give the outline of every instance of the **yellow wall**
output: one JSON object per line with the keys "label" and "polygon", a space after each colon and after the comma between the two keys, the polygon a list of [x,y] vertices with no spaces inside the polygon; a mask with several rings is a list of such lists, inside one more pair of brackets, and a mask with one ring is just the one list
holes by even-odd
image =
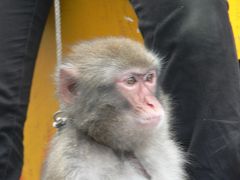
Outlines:
{"label": "yellow wall", "polygon": [[[41,166],[47,145],[49,139],[55,131],[52,127],[52,114],[56,111],[58,106],[54,94],[54,88],[52,75],[54,71],[54,67],[56,63],[55,50],[55,34],[53,14],[53,10],[52,10],[49,17],[45,30],[40,48],[35,71],[32,88],[28,116],[25,128],[25,137],[24,141],[25,149],[25,162],[23,170],[22,180],[38,180],[39,178]],[[116,0],[112,1],[106,0],[70,0],[72,1],[62,0],[62,28],[63,34],[64,52],[68,51],[68,47],[79,40],[102,36],[115,35],[120,35],[130,37],[137,40],[142,41],[141,37],[137,30],[136,17],[132,9],[127,0]],[[239,0],[230,0],[230,12],[233,28],[238,49],[238,54],[240,54],[240,4]],[[134,21],[128,20],[130,18]]]}

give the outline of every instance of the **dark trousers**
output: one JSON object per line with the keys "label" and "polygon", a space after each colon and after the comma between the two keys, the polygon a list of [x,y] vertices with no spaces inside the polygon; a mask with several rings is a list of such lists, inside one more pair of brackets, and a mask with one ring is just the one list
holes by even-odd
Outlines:
{"label": "dark trousers", "polygon": [[23,137],[23,130],[29,98],[29,94],[34,66],[37,53],[40,42],[41,36],[51,3],[51,0],[1,0],[0,5],[0,180],[16,180],[20,177],[23,161],[23,147],[22,143]]}
{"label": "dark trousers", "polygon": [[232,32],[228,16],[228,8],[227,1],[223,0],[131,0],[133,5],[139,18],[139,27],[144,37],[146,46],[159,53],[165,60],[160,81],[165,91],[171,95],[174,102],[174,130],[176,131],[178,140],[183,146],[188,155],[190,164],[188,165],[187,170],[190,175],[190,180],[240,180],[240,74]]}
{"label": "dark trousers", "polygon": [[[172,96],[175,105],[174,114],[176,118],[175,127],[179,141],[190,155],[190,164],[188,170],[192,179],[210,180],[240,180],[240,130],[240,88],[239,69],[237,65],[235,49],[227,12],[227,3],[223,0],[132,0],[140,21],[140,29],[143,34],[146,45],[165,57],[165,62],[161,80],[164,90]],[[24,124],[28,102],[34,64],[41,36],[51,2],[47,0],[2,0],[0,4],[0,180],[18,180],[21,171],[23,159],[23,149],[22,144]]]}

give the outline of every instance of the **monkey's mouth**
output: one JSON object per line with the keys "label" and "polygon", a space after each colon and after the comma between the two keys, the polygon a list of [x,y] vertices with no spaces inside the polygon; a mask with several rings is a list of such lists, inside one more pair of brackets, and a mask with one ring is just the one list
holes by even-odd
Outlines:
{"label": "monkey's mouth", "polygon": [[148,117],[145,117],[140,119],[140,123],[142,126],[149,127],[153,127],[151,128],[155,127],[158,127],[159,123],[160,123],[161,117],[159,116],[152,116]]}

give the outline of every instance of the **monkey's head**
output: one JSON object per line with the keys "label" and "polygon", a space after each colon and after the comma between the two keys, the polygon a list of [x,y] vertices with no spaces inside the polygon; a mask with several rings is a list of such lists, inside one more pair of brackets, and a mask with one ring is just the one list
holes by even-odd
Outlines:
{"label": "monkey's head", "polygon": [[88,41],[75,45],[64,63],[59,67],[57,72],[58,92],[62,110],[72,121],[68,121],[75,127],[77,131],[82,132],[89,136],[99,143],[109,146],[115,149],[126,150],[130,150],[143,143],[163,125],[167,115],[164,100],[160,100],[161,96],[160,90],[157,84],[157,80],[159,73],[159,60],[156,55],[145,49],[145,47],[139,43],[125,38],[104,38],[91,41]]}

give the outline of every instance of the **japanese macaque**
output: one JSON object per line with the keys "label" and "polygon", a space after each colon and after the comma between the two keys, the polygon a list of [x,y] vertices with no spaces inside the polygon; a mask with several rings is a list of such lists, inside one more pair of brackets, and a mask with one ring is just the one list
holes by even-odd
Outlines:
{"label": "japanese macaque", "polygon": [[163,94],[158,84],[158,79],[160,71],[160,58],[148,50],[141,44],[125,38],[118,38],[110,37],[83,42],[74,46],[71,52],[64,63],[57,68],[57,89],[60,102],[60,114],[58,118],[65,120],[64,125],[59,128],[51,143],[48,156],[44,166],[42,177],[43,180],[182,180],[186,179],[184,169],[184,158],[180,149],[176,142],[174,141],[169,129],[170,110],[167,96]]}

